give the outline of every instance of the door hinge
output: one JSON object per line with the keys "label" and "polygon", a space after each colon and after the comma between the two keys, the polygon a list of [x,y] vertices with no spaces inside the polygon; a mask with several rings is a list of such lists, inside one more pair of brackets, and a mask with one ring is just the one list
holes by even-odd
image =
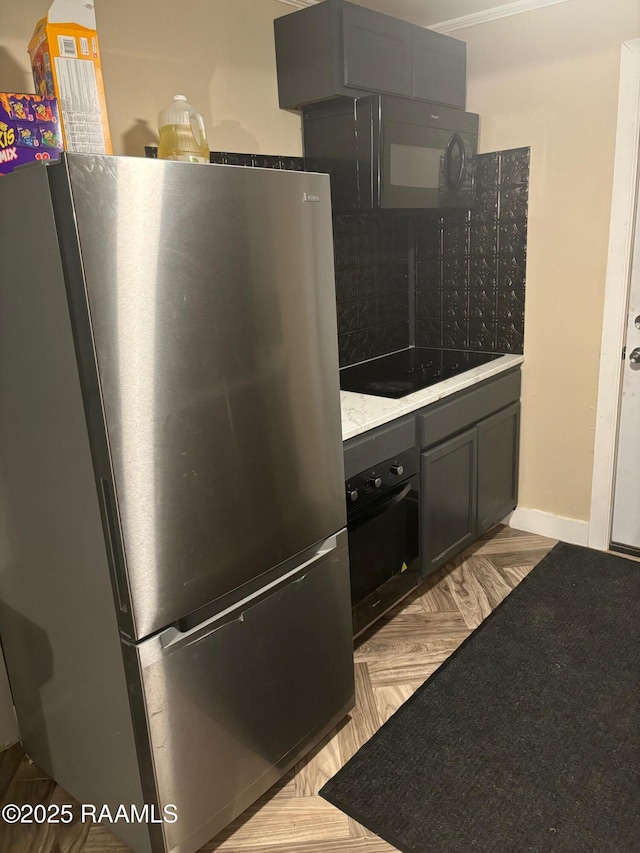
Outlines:
{"label": "door hinge", "polygon": [[624,346],[622,350],[622,359],[623,361],[626,357],[626,346]]}

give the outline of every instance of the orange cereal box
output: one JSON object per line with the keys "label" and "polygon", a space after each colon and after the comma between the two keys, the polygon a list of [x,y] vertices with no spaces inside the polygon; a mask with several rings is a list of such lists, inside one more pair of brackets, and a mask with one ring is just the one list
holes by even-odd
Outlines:
{"label": "orange cereal box", "polygon": [[38,21],[28,47],[37,95],[57,98],[65,151],[112,154],[112,148],[107,115],[99,47],[93,3],[76,0],[54,0],[46,17]]}

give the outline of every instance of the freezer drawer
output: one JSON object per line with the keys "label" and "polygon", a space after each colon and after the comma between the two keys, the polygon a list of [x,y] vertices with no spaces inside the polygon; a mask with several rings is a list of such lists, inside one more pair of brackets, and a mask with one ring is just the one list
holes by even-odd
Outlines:
{"label": "freezer drawer", "polygon": [[170,629],[140,644],[137,649],[159,806],[174,804],[177,808],[178,822],[164,825],[166,850],[190,853],[200,847],[269,787],[352,707],[354,695],[347,538],[344,531],[326,541],[315,554],[283,580],[186,633]]}

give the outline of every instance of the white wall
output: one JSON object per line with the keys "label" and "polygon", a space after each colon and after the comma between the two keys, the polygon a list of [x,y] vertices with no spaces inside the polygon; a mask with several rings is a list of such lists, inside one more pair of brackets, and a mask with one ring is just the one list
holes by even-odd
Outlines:
{"label": "white wall", "polygon": [[[280,110],[277,98],[273,19],[293,9],[275,0],[183,0],[178,4],[164,0],[96,0],[97,26],[102,55],[104,80],[114,153],[143,155],[144,144],[157,140],[157,113],[178,93],[183,93],[204,114],[211,149],[215,150],[300,156],[302,148],[299,114]],[[26,47],[37,20],[45,14],[51,0],[23,0],[13,4],[0,0],[0,91],[33,91]]]}
{"label": "white wall", "polygon": [[531,162],[526,297],[520,504],[573,519],[589,520],[599,360],[607,257],[621,45],[623,41],[640,36],[640,4],[635,0],[569,0],[569,2],[456,32],[468,45],[468,108],[481,114],[480,150],[488,151],[530,144]]}

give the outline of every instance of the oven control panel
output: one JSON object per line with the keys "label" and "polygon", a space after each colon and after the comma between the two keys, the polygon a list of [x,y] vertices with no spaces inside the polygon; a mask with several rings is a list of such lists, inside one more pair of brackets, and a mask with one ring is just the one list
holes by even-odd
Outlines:
{"label": "oven control panel", "polygon": [[397,455],[384,460],[374,467],[363,471],[350,478],[345,484],[346,489],[347,509],[352,508],[376,497],[396,487],[419,472],[419,453],[417,447],[413,447]]}

